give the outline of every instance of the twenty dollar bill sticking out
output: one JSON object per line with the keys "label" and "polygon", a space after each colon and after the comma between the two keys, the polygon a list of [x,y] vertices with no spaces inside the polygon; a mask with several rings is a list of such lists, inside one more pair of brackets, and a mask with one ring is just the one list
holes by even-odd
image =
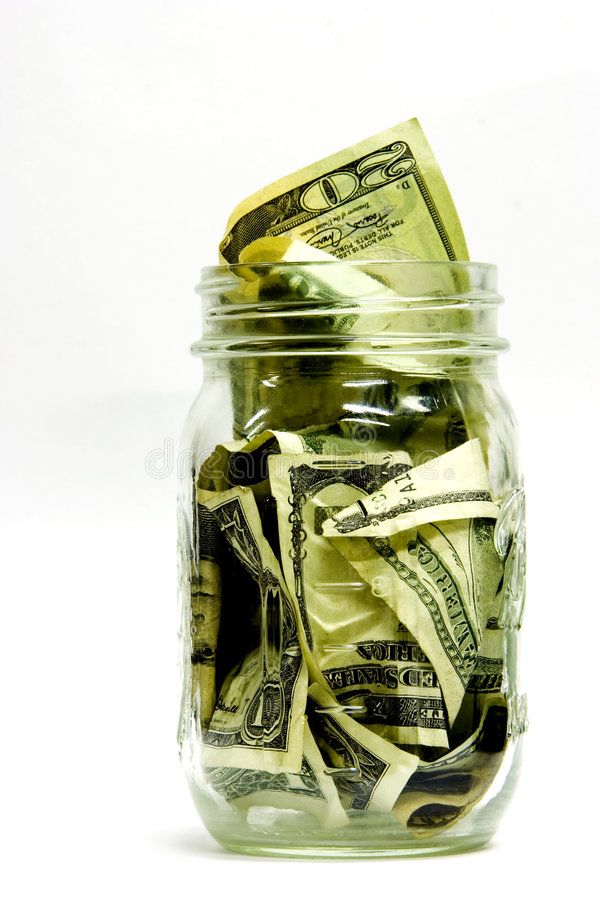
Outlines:
{"label": "twenty dollar bill sticking out", "polygon": [[[468,255],[462,228],[445,181],[417,120],[412,119],[285,177],[254,194],[238,205],[230,217],[220,249],[223,262],[238,263],[243,251],[260,237],[291,237],[340,258],[387,258],[433,260],[466,260]],[[378,255],[366,252],[375,246],[380,248]]]}

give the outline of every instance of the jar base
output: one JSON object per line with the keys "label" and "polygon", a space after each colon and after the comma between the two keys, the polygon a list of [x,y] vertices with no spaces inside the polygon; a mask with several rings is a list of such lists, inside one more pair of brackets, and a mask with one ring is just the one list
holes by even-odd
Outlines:
{"label": "jar base", "polygon": [[405,857],[448,856],[461,853],[470,853],[483,849],[494,836],[490,835],[443,841],[428,841],[418,846],[413,845],[401,847],[364,847],[348,845],[342,846],[298,846],[250,843],[233,841],[229,838],[213,836],[224,849],[231,853],[240,853],[247,856],[284,857],[299,859],[398,859]]}
{"label": "jar base", "polygon": [[273,840],[273,836],[262,835],[263,839],[252,840],[246,835],[237,837],[228,832],[228,835],[212,832],[213,838],[227,851],[240,854],[266,857],[317,858],[342,858],[351,859],[419,857],[428,857],[472,852],[483,849],[493,838],[495,833],[458,835],[439,835],[435,838],[416,840],[404,843],[370,845],[363,843],[342,842],[294,844],[284,838],[280,841]]}
{"label": "jar base", "polygon": [[441,843],[419,847],[400,847],[371,849],[351,846],[341,847],[310,847],[271,846],[240,844],[223,840],[218,840],[222,847],[229,852],[253,856],[318,859],[335,858],[357,859],[398,858],[409,857],[414,858],[452,855],[477,851],[482,849],[489,843],[491,836],[473,841]]}

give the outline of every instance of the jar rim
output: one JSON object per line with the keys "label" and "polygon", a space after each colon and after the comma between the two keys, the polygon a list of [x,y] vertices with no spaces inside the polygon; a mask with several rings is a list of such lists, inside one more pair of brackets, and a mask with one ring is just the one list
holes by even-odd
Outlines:
{"label": "jar rim", "polygon": [[498,269],[496,264],[471,260],[430,260],[379,258],[360,258],[343,259],[334,258],[330,259],[255,261],[243,263],[227,263],[205,266],[201,270],[201,280],[195,289],[198,294],[209,286],[212,280],[231,275],[242,278],[250,270],[259,274],[275,270],[292,271],[300,267],[307,270],[324,271],[331,269],[338,270],[342,268],[355,269],[364,272],[366,268],[372,272],[408,269],[413,268],[418,271],[453,269],[485,275],[495,282]]}

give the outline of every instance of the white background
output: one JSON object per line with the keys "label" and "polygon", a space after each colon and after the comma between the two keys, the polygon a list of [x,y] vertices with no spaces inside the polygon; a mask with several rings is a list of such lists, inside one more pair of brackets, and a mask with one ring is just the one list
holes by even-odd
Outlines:
{"label": "white background", "polygon": [[[223,896],[228,887],[244,896],[329,894],[499,897],[516,891],[573,892],[595,871],[593,834],[598,819],[598,549],[596,541],[599,281],[598,250],[598,27],[592,3],[345,2],[247,3],[1,0],[0,9],[2,363],[5,374],[0,401],[2,448],[2,740],[0,808],[7,823],[2,870],[7,898],[55,895],[65,898]],[[500,328],[514,346],[502,364],[503,380],[520,420],[529,505],[529,596],[524,635],[524,685],[529,691],[531,723],[520,790],[491,849],[469,856],[417,861],[323,863],[255,860],[224,854],[201,829],[179,770],[175,742],[177,714],[174,477],[150,478],[144,464],[148,453],[177,438],[201,372],[186,348],[200,334],[199,304],[192,291],[202,265],[212,263],[229,212],[239,200],[273,179],[417,114],[450,185],[474,259],[497,262],[506,302]]]}

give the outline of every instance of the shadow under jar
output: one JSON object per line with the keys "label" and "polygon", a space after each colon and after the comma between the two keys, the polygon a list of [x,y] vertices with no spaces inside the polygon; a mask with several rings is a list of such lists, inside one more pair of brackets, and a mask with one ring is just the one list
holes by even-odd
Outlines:
{"label": "shadow under jar", "polygon": [[179,539],[183,687],[179,737],[183,764],[197,808],[209,832],[227,849],[256,854],[311,856],[400,856],[454,852],[482,846],[493,836],[516,779],[521,734],[526,728],[526,704],[517,684],[517,641],[524,599],[524,499],[517,459],[514,418],[497,380],[496,357],[508,344],[496,335],[496,267],[476,263],[397,261],[242,264],[205,269],[198,290],[203,299],[204,335],[191,349],[204,360],[203,384],[188,416],[180,458]]}

